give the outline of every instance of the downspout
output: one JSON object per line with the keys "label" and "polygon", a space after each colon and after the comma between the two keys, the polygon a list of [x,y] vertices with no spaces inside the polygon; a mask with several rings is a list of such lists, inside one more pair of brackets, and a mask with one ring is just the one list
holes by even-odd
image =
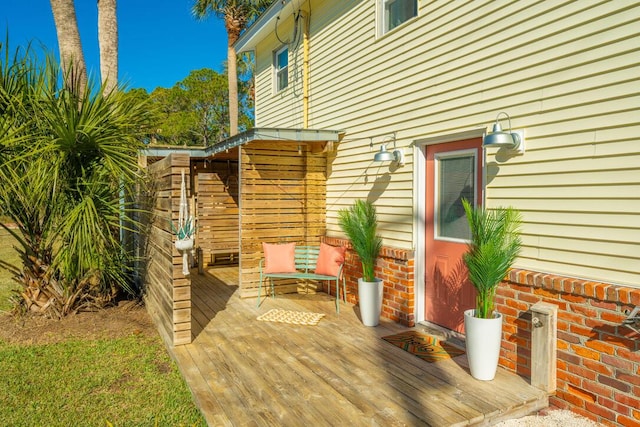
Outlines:
{"label": "downspout", "polygon": [[303,125],[303,129],[308,129],[309,125],[309,17],[308,13],[300,11],[304,19],[303,48]]}

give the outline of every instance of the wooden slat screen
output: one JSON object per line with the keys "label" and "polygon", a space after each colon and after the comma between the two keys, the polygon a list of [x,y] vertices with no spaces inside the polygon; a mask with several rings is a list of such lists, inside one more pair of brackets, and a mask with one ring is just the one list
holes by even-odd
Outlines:
{"label": "wooden slat screen", "polygon": [[[259,260],[263,257],[262,242],[273,243],[295,242],[300,245],[319,245],[321,236],[325,234],[326,182],[326,158],[324,153],[311,153],[307,144],[281,141],[255,141],[250,144],[243,146],[240,155],[240,196],[241,204],[240,231],[241,235],[240,274],[241,297],[251,297],[257,295],[259,276]],[[291,284],[280,284],[279,292],[293,291],[296,286]]]}
{"label": "wooden slat screen", "polygon": [[196,213],[198,229],[196,237],[196,243],[202,250],[203,258],[205,263],[214,261],[216,255],[224,254],[236,257],[239,251],[239,199],[238,161],[203,161],[197,163],[194,179],[194,185],[197,209]]}

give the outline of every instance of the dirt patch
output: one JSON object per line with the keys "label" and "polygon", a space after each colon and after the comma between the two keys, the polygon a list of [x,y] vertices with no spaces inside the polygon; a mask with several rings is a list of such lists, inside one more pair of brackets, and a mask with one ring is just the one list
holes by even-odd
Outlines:
{"label": "dirt patch", "polygon": [[68,316],[60,320],[53,320],[38,316],[29,315],[17,318],[7,314],[0,315],[0,340],[15,344],[44,344],[60,342],[71,339],[86,340],[111,339],[129,336],[133,334],[157,335],[157,331],[144,307],[136,302],[124,301],[115,306],[93,312],[83,312]]}

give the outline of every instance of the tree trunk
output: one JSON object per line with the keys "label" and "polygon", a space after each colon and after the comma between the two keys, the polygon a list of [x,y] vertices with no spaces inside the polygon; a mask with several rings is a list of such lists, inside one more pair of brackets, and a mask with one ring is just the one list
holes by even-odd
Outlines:
{"label": "tree trunk", "polygon": [[238,132],[238,120],[239,110],[237,70],[237,55],[233,45],[228,45],[228,63],[227,67],[228,73],[229,97],[229,128],[230,136],[235,136]]}
{"label": "tree trunk", "polygon": [[233,13],[236,11],[228,11],[225,16],[225,25],[228,37],[227,70],[228,75],[229,97],[229,136],[235,136],[238,132],[238,122],[239,110],[238,89],[237,64],[237,55],[233,44],[237,41],[246,22],[246,16],[240,13]]}
{"label": "tree trunk", "polygon": [[105,90],[106,95],[117,88],[118,78],[118,30],[116,10],[116,0],[97,0],[98,8],[98,33],[100,56],[100,66],[101,80]]}
{"label": "tree trunk", "polygon": [[74,0],[50,0],[55,23],[60,53],[61,64],[64,74],[66,84],[79,94],[82,94],[87,84],[87,76],[86,65],[82,49],[75,11]]}

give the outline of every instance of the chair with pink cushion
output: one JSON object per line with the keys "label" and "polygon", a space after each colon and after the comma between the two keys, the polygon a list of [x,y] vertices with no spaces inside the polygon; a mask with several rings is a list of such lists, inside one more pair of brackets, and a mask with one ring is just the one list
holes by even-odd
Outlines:
{"label": "chair with pink cushion", "polygon": [[269,279],[272,298],[275,298],[274,279],[299,279],[318,280],[330,282],[335,282],[336,296],[336,312],[339,313],[340,303],[340,281],[342,284],[344,298],[346,302],[346,281],[342,272],[345,261],[346,248],[333,246],[323,243],[318,246],[299,246],[295,243],[275,244],[263,243],[264,258],[260,260],[260,281],[258,291],[257,308],[260,304],[261,289],[265,279]]}

